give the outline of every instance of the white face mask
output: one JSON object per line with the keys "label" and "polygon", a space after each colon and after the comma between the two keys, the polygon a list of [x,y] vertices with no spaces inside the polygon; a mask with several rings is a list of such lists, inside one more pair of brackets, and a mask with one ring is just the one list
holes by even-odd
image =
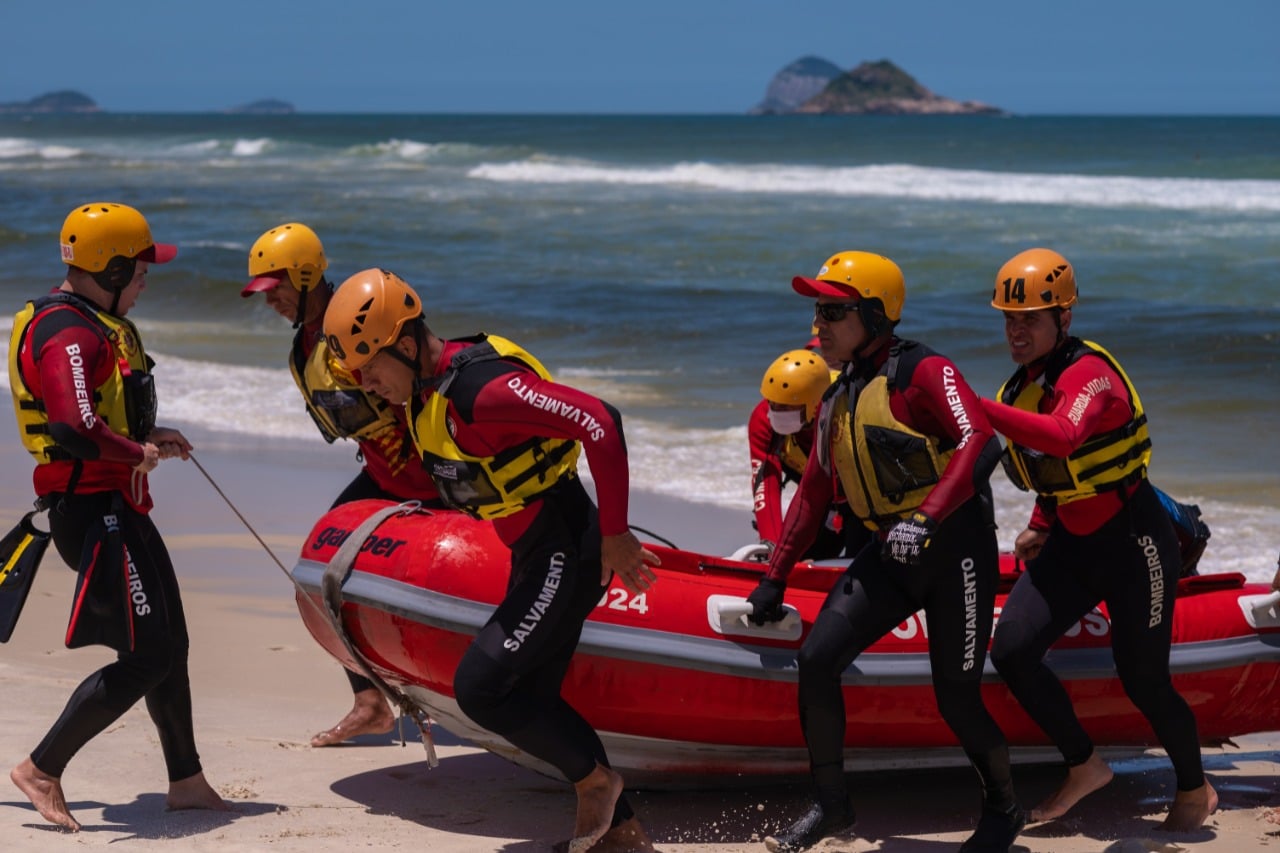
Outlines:
{"label": "white face mask", "polygon": [[768,418],[770,425],[774,432],[783,435],[790,435],[798,433],[804,427],[803,410],[778,411],[771,408],[768,411]]}

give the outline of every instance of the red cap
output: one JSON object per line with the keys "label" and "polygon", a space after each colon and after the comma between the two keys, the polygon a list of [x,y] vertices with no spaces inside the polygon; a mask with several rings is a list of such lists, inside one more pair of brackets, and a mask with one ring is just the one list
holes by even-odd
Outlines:
{"label": "red cap", "polygon": [[178,252],[177,246],[172,244],[153,243],[153,245],[139,253],[135,259],[154,264],[162,264],[167,263],[174,259]]}
{"label": "red cap", "polygon": [[811,297],[826,296],[846,298],[851,296],[853,301],[858,301],[861,297],[858,291],[849,285],[844,285],[822,280],[796,276],[792,281],[792,287],[799,294]]}
{"label": "red cap", "polygon": [[241,291],[242,298],[249,298],[253,293],[270,291],[286,279],[287,275],[286,271],[276,271],[253,278]]}
{"label": "red cap", "polygon": [[804,348],[807,350],[819,350],[821,346],[820,338],[815,335],[806,343]]}

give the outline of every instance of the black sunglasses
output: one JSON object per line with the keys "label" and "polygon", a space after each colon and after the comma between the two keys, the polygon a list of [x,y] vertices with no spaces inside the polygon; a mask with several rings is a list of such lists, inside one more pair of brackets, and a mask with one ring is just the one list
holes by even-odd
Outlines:
{"label": "black sunglasses", "polygon": [[850,302],[848,303],[815,303],[815,316],[820,318],[829,323],[843,321],[850,311],[856,311],[858,307],[858,302]]}

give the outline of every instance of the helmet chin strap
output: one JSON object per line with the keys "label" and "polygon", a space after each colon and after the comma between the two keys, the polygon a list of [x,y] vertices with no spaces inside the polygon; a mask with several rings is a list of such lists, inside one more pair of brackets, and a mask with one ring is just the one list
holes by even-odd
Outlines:
{"label": "helmet chin strap", "polygon": [[417,394],[429,388],[434,381],[432,377],[421,377],[422,366],[419,361],[422,355],[422,323],[414,323],[413,328],[413,348],[417,355],[412,359],[399,350],[396,345],[388,346],[383,352],[413,371],[413,393]]}
{"label": "helmet chin strap", "polygon": [[1054,345],[1048,352],[1025,365],[1027,369],[1039,369],[1045,366],[1050,358],[1059,351],[1068,338],[1065,332],[1062,322],[1062,316],[1063,308],[1053,306],[1052,310],[1057,332]]}
{"label": "helmet chin strap", "polygon": [[112,294],[112,299],[109,311],[112,315],[116,315],[121,297],[123,292],[132,281],[137,263],[136,258],[127,258],[123,256],[113,256],[101,271],[89,273],[98,286]]}
{"label": "helmet chin strap", "polygon": [[302,326],[305,321],[308,290],[304,288],[299,291],[299,296],[296,314],[292,327],[295,330]]}

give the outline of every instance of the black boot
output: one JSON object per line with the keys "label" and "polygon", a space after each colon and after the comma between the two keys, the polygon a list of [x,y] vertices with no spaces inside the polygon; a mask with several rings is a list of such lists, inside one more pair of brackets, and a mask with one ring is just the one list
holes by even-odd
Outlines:
{"label": "black boot", "polygon": [[842,807],[825,807],[815,803],[808,812],[788,828],[765,838],[765,846],[772,853],[796,853],[807,849],[825,837],[839,833],[852,827],[855,822],[855,812],[846,799]]}
{"label": "black boot", "polygon": [[960,853],[1007,853],[1026,822],[1026,813],[1016,804],[1006,810],[1000,811],[984,808],[975,832],[959,848]]}

